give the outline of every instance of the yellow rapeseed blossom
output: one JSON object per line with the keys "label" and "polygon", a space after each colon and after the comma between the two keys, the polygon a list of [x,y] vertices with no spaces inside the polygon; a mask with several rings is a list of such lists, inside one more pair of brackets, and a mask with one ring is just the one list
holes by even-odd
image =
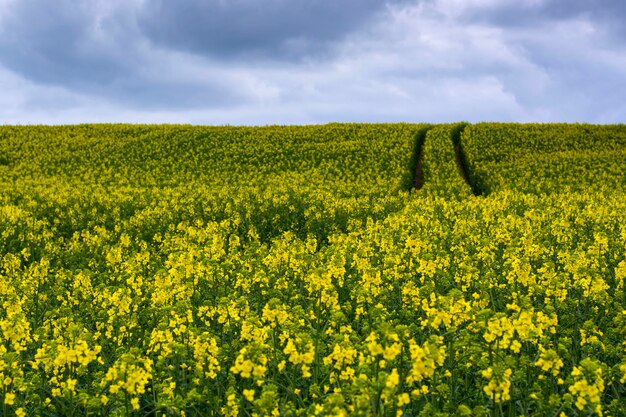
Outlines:
{"label": "yellow rapeseed blossom", "polygon": [[510,392],[512,369],[507,369],[500,373],[495,373],[492,367],[482,371],[482,376],[489,380],[487,385],[482,388],[485,394],[496,403],[501,403],[511,399]]}
{"label": "yellow rapeseed blossom", "polygon": [[247,401],[248,401],[252,402],[254,399],[255,391],[251,389],[244,389],[243,392],[243,394]]}
{"label": "yellow rapeseed blossom", "polygon": [[15,393],[14,393],[9,392],[4,395],[4,404],[9,405],[13,405],[16,397]]}
{"label": "yellow rapeseed blossom", "polygon": [[601,397],[605,388],[605,383],[601,366],[598,362],[588,358],[584,358],[578,366],[574,367],[571,375],[574,379],[574,383],[568,388],[569,392],[576,398],[575,404],[578,409],[582,411],[588,408],[592,410],[596,413],[601,416],[602,414]]}
{"label": "yellow rapeseed blossom", "polygon": [[41,126],[0,126],[0,398],[6,415],[124,414],[155,410],[175,415],[368,415],[520,413],[520,405],[547,415],[617,413],[626,378],[626,345],[622,343],[626,327],[622,296],[626,279],[626,208],[624,172],[626,133],[624,126],[556,124],[347,124],[315,126],[232,127],[119,125]]}
{"label": "yellow rapeseed blossom", "polygon": [[535,366],[540,368],[546,372],[550,372],[553,376],[557,376],[564,364],[561,358],[559,357],[557,352],[551,349],[546,349],[542,346],[539,347],[540,355],[539,359],[535,362]]}
{"label": "yellow rapeseed blossom", "polygon": [[437,367],[443,365],[446,357],[445,346],[442,345],[443,339],[434,335],[431,339],[420,346],[412,340],[409,341],[409,348],[411,360],[411,366],[410,371],[407,377],[408,384],[418,383],[427,378],[432,378]]}

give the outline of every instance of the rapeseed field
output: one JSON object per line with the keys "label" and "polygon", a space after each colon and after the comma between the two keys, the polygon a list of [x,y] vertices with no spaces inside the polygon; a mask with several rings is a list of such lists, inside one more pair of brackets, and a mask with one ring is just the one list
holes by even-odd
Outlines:
{"label": "rapeseed field", "polygon": [[502,416],[626,416],[626,126],[483,124],[473,125],[355,124],[279,127],[214,127],[126,125],[0,127],[0,416]]}

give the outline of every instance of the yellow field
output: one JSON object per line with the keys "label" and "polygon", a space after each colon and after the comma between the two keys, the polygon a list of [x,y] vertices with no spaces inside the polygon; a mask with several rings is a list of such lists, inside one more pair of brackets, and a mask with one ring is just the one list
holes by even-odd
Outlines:
{"label": "yellow field", "polygon": [[[335,125],[251,128],[124,125],[90,125],[55,127],[0,127],[0,416],[166,416],[298,416],[626,416],[626,126],[481,124],[475,125]],[[417,165],[423,174],[423,187],[414,188]],[[457,160],[466,164],[469,185],[460,174]]]}

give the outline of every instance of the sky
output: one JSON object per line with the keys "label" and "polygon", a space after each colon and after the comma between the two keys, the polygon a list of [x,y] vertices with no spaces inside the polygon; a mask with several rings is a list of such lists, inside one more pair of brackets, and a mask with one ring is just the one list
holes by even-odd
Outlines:
{"label": "sky", "polygon": [[60,124],[106,122],[147,123],[182,123],[224,125],[311,124],[334,122],[435,122],[470,121],[626,123],[626,0],[53,0],[0,0],[0,124]]}

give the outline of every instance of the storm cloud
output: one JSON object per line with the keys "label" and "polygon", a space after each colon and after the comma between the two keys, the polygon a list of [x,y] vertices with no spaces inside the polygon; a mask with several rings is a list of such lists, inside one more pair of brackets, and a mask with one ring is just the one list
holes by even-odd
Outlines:
{"label": "storm cloud", "polygon": [[626,90],[626,2],[611,0],[586,1],[580,0],[267,0],[77,0],[0,0],[0,123],[66,123],[98,121],[177,122],[224,124],[319,123],[335,121],[445,121],[462,120],[624,122],[626,111],[621,92]]}
{"label": "storm cloud", "polygon": [[138,11],[137,22],[144,35],[157,45],[194,52],[202,55],[248,59],[294,59],[331,53],[334,43],[341,40],[343,36],[369,23],[388,6],[401,3],[400,1],[388,2],[377,0],[305,1],[283,0],[182,0],[178,1],[146,0]]}

